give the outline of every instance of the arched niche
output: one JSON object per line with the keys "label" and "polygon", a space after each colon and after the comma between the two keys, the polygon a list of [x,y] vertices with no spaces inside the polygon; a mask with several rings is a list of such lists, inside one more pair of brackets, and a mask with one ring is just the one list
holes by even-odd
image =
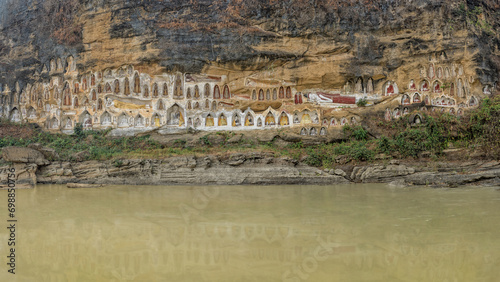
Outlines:
{"label": "arched niche", "polygon": [[167,111],[167,125],[176,126],[183,126],[185,121],[184,120],[184,116],[183,112],[184,112],[183,108],[178,105],[179,104],[173,104]]}

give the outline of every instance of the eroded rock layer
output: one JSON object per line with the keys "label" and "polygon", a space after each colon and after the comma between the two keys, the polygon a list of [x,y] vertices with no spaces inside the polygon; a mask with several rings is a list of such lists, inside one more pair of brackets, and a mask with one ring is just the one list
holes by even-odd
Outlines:
{"label": "eroded rock layer", "polygon": [[[132,185],[246,185],[321,184],[372,183],[390,183],[394,185],[429,185],[437,187],[456,187],[466,185],[485,185],[498,186],[500,182],[500,161],[464,161],[459,163],[427,161],[403,164],[394,159],[388,164],[379,164],[351,166],[323,171],[287,157],[274,157],[272,153],[236,153],[228,155],[194,156],[181,156],[162,159],[122,159],[111,161],[94,161],[80,162],[48,161],[45,157],[47,148],[35,146],[36,150],[31,148],[7,147],[2,150],[4,159],[13,163],[12,167],[16,169],[16,184],[29,189],[38,183],[47,184],[64,184],[69,183],[68,187],[75,188],[99,187],[103,184]],[[0,181],[6,182],[7,174],[2,174]],[[7,170],[10,166],[0,166],[0,169]]]}

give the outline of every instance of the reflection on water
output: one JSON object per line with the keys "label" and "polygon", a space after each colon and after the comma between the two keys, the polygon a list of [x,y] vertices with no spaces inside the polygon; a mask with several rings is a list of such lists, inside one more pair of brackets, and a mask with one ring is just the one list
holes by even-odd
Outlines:
{"label": "reflection on water", "polygon": [[[55,186],[39,186],[34,190],[18,190],[18,264],[15,279],[2,266],[1,281],[260,281],[496,281],[500,275],[500,192],[489,188],[461,189],[393,188],[383,185],[313,186],[289,186],[171,187],[142,187],[114,186],[101,189],[71,189]],[[0,228],[0,255],[7,256],[7,229]],[[4,203],[6,210],[7,192],[0,190],[0,203]]]}

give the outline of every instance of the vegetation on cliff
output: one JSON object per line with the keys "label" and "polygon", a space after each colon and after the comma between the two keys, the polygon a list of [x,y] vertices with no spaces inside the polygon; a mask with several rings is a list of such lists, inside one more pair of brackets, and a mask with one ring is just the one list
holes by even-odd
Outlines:
{"label": "vegetation on cliff", "polygon": [[161,146],[147,137],[132,137],[110,138],[106,136],[109,131],[83,131],[81,125],[75,127],[75,135],[55,134],[45,132],[28,124],[16,124],[3,120],[0,124],[0,147],[11,146],[20,146],[24,147],[36,143],[55,149],[59,155],[61,160],[79,161],[90,160],[103,160],[122,155],[128,152],[153,150]]}
{"label": "vegetation on cliff", "polygon": [[[341,164],[390,158],[410,158],[429,157],[438,158],[450,147],[482,152],[482,156],[488,158],[500,158],[500,126],[500,96],[496,95],[488,99],[484,99],[481,105],[466,116],[456,116],[445,113],[429,112],[414,113],[391,122],[380,119],[374,121],[377,130],[384,133],[375,139],[370,131],[374,128],[359,126],[344,126],[344,142],[315,145],[305,145],[302,141],[293,143],[281,144],[274,142],[257,142],[253,139],[242,138],[236,142],[229,142],[235,134],[230,132],[218,133],[206,133],[194,144],[189,144],[181,138],[175,140],[171,145],[161,144],[148,136],[136,137],[109,137],[109,131],[84,131],[81,125],[77,126],[73,135],[51,134],[29,124],[15,124],[5,120],[0,122],[0,147],[11,146],[27,146],[33,143],[38,143],[56,150],[62,160],[80,161],[93,159],[98,160],[126,158],[160,158],[178,155],[201,155],[259,151],[271,152],[276,156],[286,156],[298,160],[302,160],[310,165],[329,168]],[[422,117],[422,123],[416,124],[410,120],[417,114]],[[468,158],[465,153],[460,158]]]}
{"label": "vegetation on cliff", "polygon": [[[352,128],[344,126],[344,130],[349,136],[350,141],[340,144],[327,144],[309,148],[307,162],[312,165],[319,166],[329,166],[341,162],[374,160],[378,153],[378,158],[418,158],[424,156],[437,158],[443,155],[444,151],[449,148],[461,148],[471,151],[478,150],[481,156],[496,159],[500,158],[500,126],[500,96],[495,96],[490,99],[483,100],[481,106],[466,116],[456,116],[445,113],[419,113],[423,118],[424,122],[420,124],[413,123],[410,119],[416,115],[410,115],[391,122],[379,120],[377,126],[385,132],[380,138],[369,140],[369,132],[361,126]],[[469,156],[465,154],[457,157],[465,159]]]}
{"label": "vegetation on cliff", "polygon": [[[500,45],[498,34],[500,27],[500,4],[494,0],[427,1],[379,0],[291,0],[287,1],[267,0],[180,0],[162,1],[144,0],[115,1],[76,0],[16,1],[0,0],[0,70],[0,82],[12,90],[11,94],[25,91],[28,84],[50,79],[42,70],[55,58],[65,58],[70,55],[80,59],[76,67],[84,69],[99,68],[107,64],[118,66],[125,64],[158,65],[167,70],[183,70],[197,72],[214,62],[231,62],[231,67],[223,72],[233,73],[260,68],[272,69],[269,73],[283,73],[285,68],[275,67],[279,60],[297,62],[286,66],[287,71],[331,54],[333,63],[346,66],[341,69],[325,70],[329,75],[291,72],[279,78],[298,80],[305,76],[297,85],[310,87],[312,83],[327,87],[341,87],[350,76],[369,76],[387,77],[393,72],[406,73],[417,68],[408,61],[425,60],[438,52],[450,63],[468,61],[461,49],[473,49],[470,67],[477,75],[479,83],[493,85],[499,75],[500,59],[495,55]],[[260,144],[247,139],[231,145],[227,143],[230,136],[225,134],[222,142],[212,142],[209,135],[203,136],[199,145],[187,144],[182,138],[173,146],[158,143],[147,137],[107,138],[107,132],[80,131],[74,136],[52,135],[26,125],[17,125],[1,122],[0,146],[17,145],[25,146],[37,142],[56,149],[63,159],[72,159],[78,151],[88,153],[78,155],[79,159],[101,159],[126,155],[158,157],[173,154],[203,154],[242,150],[266,150],[298,159],[305,158],[311,165],[324,166],[351,161],[370,161],[382,154],[398,157],[419,157],[423,153],[438,156],[451,145],[466,148],[482,148],[491,157],[499,156],[498,97],[483,100],[483,105],[468,118],[435,113],[421,113],[423,124],[413,125],[406,116],[395,122],[385,122],[381,118],[375,126],[385,133],[374,138],[370,128],[358,127],[344,127],[345,142],[319,145],[290,144],[286,146],[276,146],[272,143]],[[296,49],[267,48],[268,41],[281,41],[295,37],[307,42],[311,37],[315,39]],[[318,39],[328,38],[331,48],[303,60]],[[116,54],[117,61],[102,63],[108,59],[90,54]],[[338,54],[351,59],[345,61],[333,60]],[[358,106],[366,106],[367,100],[358,100]],[[393,35],[384,43],[380,37]],[[130,59],[132,53],[145,54]],[[456,30],[465,31],[465,35],[455,34]],[[265,56],[261,63],[250,60],[255,57],[258,61]],[[97,16],[109,14],[98,21]],[[290,45],[302,43],[291,40]],[[85,39],[84,34],[95,36]],[[125,41],[135,43],[126,46]],[[158,55],[150,50],[159,50]]]}

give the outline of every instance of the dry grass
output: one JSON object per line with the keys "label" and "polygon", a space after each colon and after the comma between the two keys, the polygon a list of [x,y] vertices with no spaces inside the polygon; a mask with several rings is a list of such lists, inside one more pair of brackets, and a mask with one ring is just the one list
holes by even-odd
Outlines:
{"label": "dry grass", "polygon": [[11,123],[7,121],[3,121],[1,122],[0,123],[0,138],[8,138],[6,137],[18,138],[27,139],[34,135],[36,131],[33,127],[25,125],[21,126],[18,124]]}

